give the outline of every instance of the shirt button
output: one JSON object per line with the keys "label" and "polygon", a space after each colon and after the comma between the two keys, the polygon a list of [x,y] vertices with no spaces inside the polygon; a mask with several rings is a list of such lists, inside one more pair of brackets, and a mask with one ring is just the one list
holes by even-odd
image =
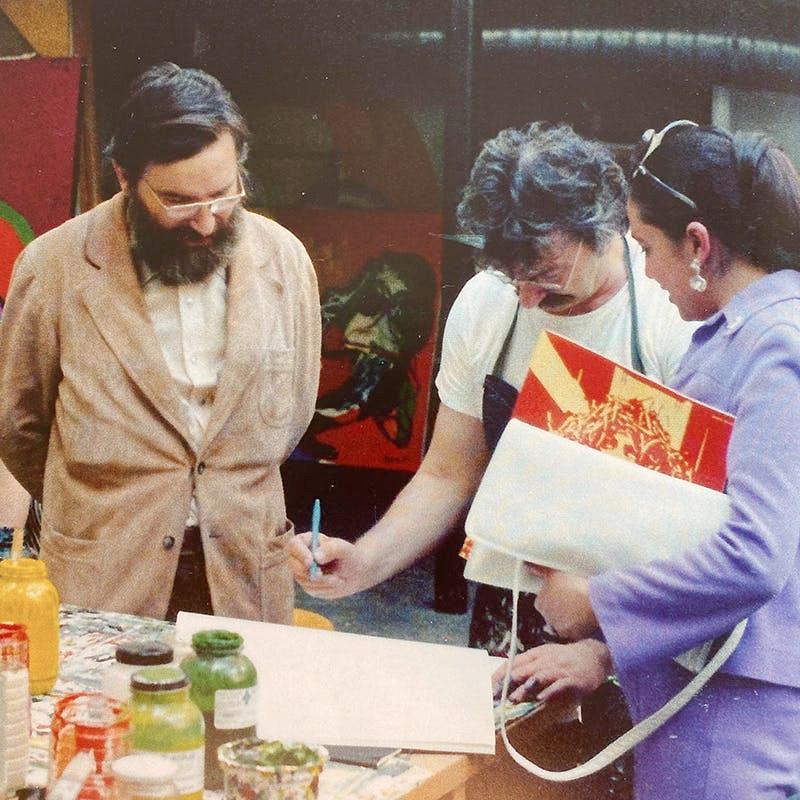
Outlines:
{"label": "shirt button", "polygon": [[164,550],[168,550],[172,549],[175,543],[175,536],[168,535],[163,538],[162,543]]}
{"label": "shirt button", "polygon": [[197,473],[199,474],[203,474],[203,471],[204,473],[206,467],[205,462],[200,462],[198,463],[197,468]]}
{"label": "shirt button", "polygon": [[192,364],[196,364],[198,360],[198,358],[195,354],[190,357],[190,361]]}
{"label": "shirt button", "polygon": [[187,306],[191,306],[193,302],[191,298],[186,298],[185,302]]}

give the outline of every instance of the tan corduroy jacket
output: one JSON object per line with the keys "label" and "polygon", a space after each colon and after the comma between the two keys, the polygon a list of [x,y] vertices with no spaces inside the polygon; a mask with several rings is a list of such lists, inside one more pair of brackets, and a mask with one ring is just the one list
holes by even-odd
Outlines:
{"label": "tan corduroy jacket", "polygon": [[320,308],[314,269],[301,242],[275,222],[246,211],[243,232],[229,269],[226,347],[210,422],[198,453],[189,445],[186,416],[147,313],[131,258],[123,218],[123,199],[121,194],[33,241],[17,260],[0,329],[0,458],[34,497],[44,497],[41,555],[64,602],[95,608],[162,617],[167,609],[194,483],[213,605],[217,614],[288,623],[293,605],[293,587],[284,547],[293,530],[286,517],[279,467],[308,425],[315,405],[320,363]]}

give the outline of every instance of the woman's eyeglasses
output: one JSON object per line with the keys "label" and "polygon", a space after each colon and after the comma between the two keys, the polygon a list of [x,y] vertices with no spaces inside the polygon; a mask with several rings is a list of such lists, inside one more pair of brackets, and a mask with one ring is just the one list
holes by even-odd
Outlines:
{"label": "woman's eyeglasses", "polygon": [[698,211],[698,206],[691,198],[675,189],[659,178],[645,166],[645,162],[661,144],[667,132],[680,127],[698,127],[697,123],[687,120],[678,120],[670,123],[657,133],[652,129],[648,129],[642,136],[642,144],[646,147],[645,152],[632,174],[632,180],[642,175],[668,193],[674,198],[686,205],[694,211]]}

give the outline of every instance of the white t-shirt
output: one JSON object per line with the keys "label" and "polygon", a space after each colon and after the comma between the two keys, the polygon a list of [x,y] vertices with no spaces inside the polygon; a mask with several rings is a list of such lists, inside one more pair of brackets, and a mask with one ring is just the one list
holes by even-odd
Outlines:
{"label": "white t-shirt", "polygon": [[[493,371],[518,305],[518,298],[513,287],[488,273],[479,273],[469,280],[456,299],[448,316],[443,339],[441,364],[436,383],[441,401],[453,410],[481,419],[484,377]],[[525,377],[533,348],[540,332],[546,329],[589,347],[626,366],[631,366],[631,321],[628,284],[599,308],[576,316],[554,315],[537,308],[520,308],[501,377],[519,389]],[[663,383],[667,383],[680,362],[698,323],[684,321],[660,284],[645,275],[644,254],[636,242],[629,238],[637,301],[640,352],[646,375]]]}

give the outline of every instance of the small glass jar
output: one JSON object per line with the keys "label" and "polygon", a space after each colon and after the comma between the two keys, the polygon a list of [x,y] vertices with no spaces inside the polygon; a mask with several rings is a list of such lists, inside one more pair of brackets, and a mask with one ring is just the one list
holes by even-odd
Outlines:
{"label": "small glass jar", "polygon": [[243,639],[238,633],[221,630],[206,630],[193,634],[192,647],[196,654],[181,661],[181,667],[191,681],[191,698],[203,713],[206,727],[206,788],[216,790],[223,788],[223,777],[217,756],[219,746],[232,740],[255,736],[258,706],[256,669],[251,660],[242,654]]}
{"label": "small glass jar", "polygon": [[40,560],[29,558],[20,558],[16,561],[10,560],[0,561],[0,619],[25,625],[29,643],[29,670],[30,690],[31,694],[46,694],[52,689],[57,677],[59,662],[59,597],[56,589],[49,579],[45,564]]}
{"label": "small glass jar", "polygon": [[266,741],[253,738],[234,741],[222,745],[219,750],[219,760],[224,772],[224,800],[316,800],[319,795],[320,774],[329,758],[327,750],[320,746],[311,746],[296,742]]}
{"label": "small glass jar", "polygon": [[150,753],[134,753],[114,761],[112,769],[116,785],[116,800],[176,800],[178,793],[176,782],[177,765],[165,757]]}
{"label": "small glass jar", "polygon": [[156,640],[134,641],[123,643],[117,646],[115,653],[115,661],[105,673],[103,680],[103,692],[108,695],[124,702],[130,702],[130,684],[132,675],[144,667],[170,664],[173,659],[173,650],[167,643]]}
{"label": "small glass jar", "polygon": [[204,786],[204,725],[202,713],[189,697],[189,680],[179,668],[166,666],[144,668],[134,673],[131,679],[131,709],[133,724],[133,748],[135,752],[158,754],[177,764],[176,786],[180,800],[201,800]]}

